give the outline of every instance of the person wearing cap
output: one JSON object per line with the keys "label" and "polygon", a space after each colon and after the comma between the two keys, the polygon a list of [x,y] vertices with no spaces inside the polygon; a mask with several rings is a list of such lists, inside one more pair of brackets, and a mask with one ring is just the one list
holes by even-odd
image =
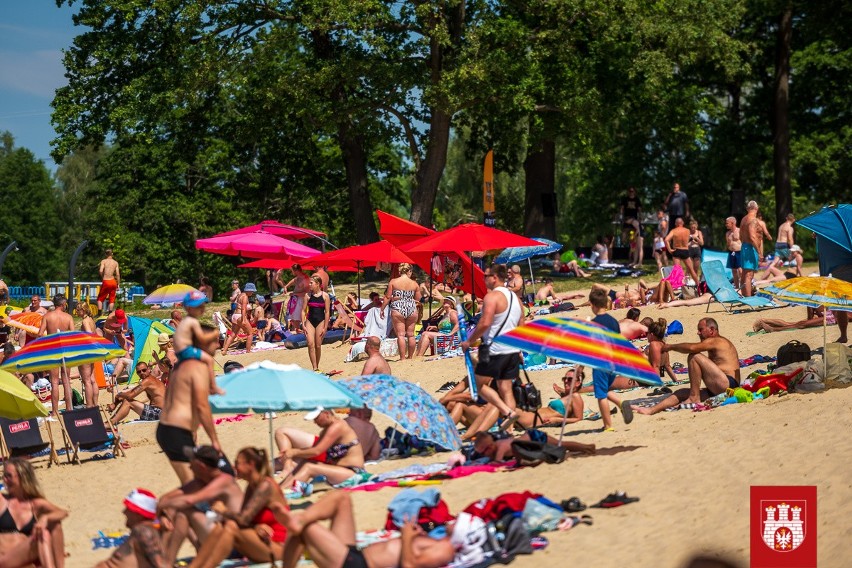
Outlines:
{"label": "person wearing cap", "polygon": [[167,359],[171,362],[173,367],[178,361],[178,359],[175,353],[172,336],[165,332],[161,332],[158,336],[157,340],[158,350],[152,350],[152,355],[153,359],[157,364],[162,359]]}
{"label": "person wearing cap", "polygon": [[244,286],[244,291],[239,294],[236,301],[236,308],[231,316],[231,320],[233,324],[232,331],[226,339],[221,351],[222,355],[226,354],[231,344],[238,338],[238,334],[242,331],[245,335],[246,347],[246,352],[250,353],[252,349],[252,342],[254,333],[251,324],[251,316],[249,308],[249,301],[251,296],[255,294],[257,290],[254,283],[249,282]]}
{"label": "person wearing cap", "polygon": [[125,334],[127,327],[128,320],[124,309],[118,309],[108,315],[102,326],[102,332],[105,339],[116,343],[124,349],[127,349]]}
{"label": "person wearing cap", "polygon": [[5,485],[5,492],[0,494],[0,508],[3,512],[0,516],[0,566],[27,566],[34,564],[44,567],[63,567],[65,562],[64,536],[61,523],[68,515],[68,511],[60,508],[46,499],[36,476],[34,468],[27,459],[14,457],[4,462],[2,480]]}
{"label": "person wearing cap", "polygon": [[123,501],[126,527],[130,529],[130,535],[112,554],[108,559],[97,564],[97,568],[133,568],[147,566],[159,568],[165,568],[169,565],[165,560],[163,543],[159,532],[154,523],[157,513],[157,498],[153,493],[145,489],[138,488],[133,490]]}
{"label": "person wearing cap", "polygon": [[234,466],[237,476],[246,483],[245,496],[240,510],[236,512],[227,510],[220,513],[225,521],[213,528],[191,565],[194,568],[215,568],[235,550],[255,563],[270,561],[281,557],[288,530],[276,517],[272,510],[288,510],[287,502],[279,485],[273,477],[267,452],[262,448],[246,447],[238,452]]}
{"label": "person wearing cap", "polygon": [[355,431],[343,420],[337,417],[332,410],[319,406],[304,416],[305,421],[313,421],[321,430],[318,436],[291,427],[280,427],[275,432],[275,438],[283,465],[285,476],[282,486],[287,487],[291,484],[300,491],[314,476],[325,475],[330,484],[338,484],[363,471],[365,461],[363,449]]}
{"label": "person wearing cap", "polygon": [[[55,309],[43,316],[38,336],[51,335],[62,332],[73,331],[75,326],[73,318],[70,314],[66,313],[67,301],[63,294],[57,294],[53,299]],[[73,410],[72,391],[67,367],[63,365],[61,368],[50,369],[49,374],[51,385],[51,411],[54,416],[59,412],[59,383],[61,382],[64,389],[65,404],[67,410]]]}
{"label": "person wearing cap", "polygon": [[282,287],[285,294],[292,285],[293,289],[287,305],[287,310],[288,328],[291,332],[300,333],[301,331],[304,306],[305,300],[310,288],[310,279],[299,264],[293,264],[291,268],[294,277]]}
{"label": "person wearing cap", "polygon": [[113,311],[115,304],[115,299],[120,279],[120,268],[118,263],[113,257],[113,251],[110,249],[105,249],[105,258],[100,261],[99,266],[99,274],[102,279],[102,283],[97,296],[97,305],[99,314],[102,313],[104,306],[106,305],[108,314]]}
{"label": "person wearing cap", "polygon": [[224,456],[210,445],[184,448],[184,454],[188,457],[193,477],[189,482],[161,496],[158,507],[158,515],[162,522],[165,532],[164,540],[167,565],[173,566],[181,545],[187,537],[191,527],[200,542],[204,543],[210,533],[221,519],[221,515],[214,511],[228,511],[238,514],[244,500],[244,493],[235,479],[235,473],[233,468]]}
{"label": "person wearing cap", "polygon": [[459,326],[458,315],[455,298],[451,296],[446,296],[443,300],[441,309],[440,318],[435,325],[429,325],[421,332],[417,351],[416,355],[419,357],[424,356],[427,350],[438,336],[452,336],[458,333]]}
{"label": "person wearing cap", "polygon": [[[466,513],[460,514],[458,519],[447,524],[448,537],[432,538],[416,523],[416,519],[406,521],[400,529],[401,537],[381,541],[361,549],[356,546],[356,528],[353,504],[349,492],[336,490],[327,493],[315,503],[303,511],[293,512],[280,507],[273,509],[276,515],[289,531],[290,537],[284,550],[283,568],[296,568],[306,548],[313,563],[319,568],[381,568],[389,566],[401,566],[423,568],[438,568],[452,562],[457,552],[463,552],[475,543],[484,544],[487,539],[486,525],[483,521]],[[324,526],[320,521],[330,521],[330,527]]]}
{"label": "person wearing cap", "polygon": [[202,316],[205,310],[205,305],[208,301],[207,297],[201,292],[193,290],[185,295],[183,305],[187,315],[176,328],[173,338],[174,350],[178,363],[191,359],[201,361],[207,365],[210,384],[210,394],[225,394],[218,387],[215,380],[214,359],[211,355],[202,350],[201,346],[214,343],[218,346],[219,332],[216,328],[206,331],[202,328],[198,318]]}
{"label": "person wearing cap", "polygon": [[[165,401],[166,385],[152,374],[149,363],[141,361],[136,364],[136,372],[141,380],[131,389],[123,390],[116,394],[114,403],[108,405],[108,410],[114,413],[111,419],[113,423],[119,423],[127,417],[131,410],[137,413],[142,421],[158,421]],[[144,403],[135,399],[144,392],[147,397],[149,403]]]}
{"label": "person wearing cap", "polygon": [[360,375],[383,374],[391,374],[391,369],[389,364],[381,353],[381,347],[382,343],[380,338],[376,336],[367,336],[365,343],[365,352],[368,356],[361,371]]}

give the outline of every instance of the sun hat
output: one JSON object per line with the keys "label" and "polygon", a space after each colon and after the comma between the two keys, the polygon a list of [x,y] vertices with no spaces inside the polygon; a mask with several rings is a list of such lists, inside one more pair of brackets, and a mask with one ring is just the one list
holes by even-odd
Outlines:
{"label": "sun hat", "polygon": [[447,296],[443,298],[443,302],[447,302],[451,303],[454,308],[455,308],[457,304],[455,298],[451,296]]}
{"label": "sun hat", "polygon": [[205,294],[199,291],[195,290],[186,294],[183,300],[183,305],[186,307],[199,307],[203,305],[209,301]]}
{"label": "sun hat", "polygon": [[147,519],[152,520],[156,517],[157,507],[157,498],[153,493],[145,489],[137,488],[132,491],[123,501],[124,506],[129,510]]}
{"label": "sun hat", "polygon": [[125,323],[127,321],[127,317],[125,311],[122,309],[118,309],[114,312],[116,319],[116,321],[121,324]]}
{"label": "sun hat", "polygon": [[164,345],[171,341],[171,338],[167,333],[163,332],[158,335],[158,337],[157,341],[158,345]]}
{"label": "sun hat", "polygon": [[326,409],[322,406],[317,406],[314,410],[307,413],[303,418],[307,421],[313,421]]}
{"label": "sun hat", "polygon": [[255,284],[250,282],[244,286],[244,292],[257,292],[257,289]]}

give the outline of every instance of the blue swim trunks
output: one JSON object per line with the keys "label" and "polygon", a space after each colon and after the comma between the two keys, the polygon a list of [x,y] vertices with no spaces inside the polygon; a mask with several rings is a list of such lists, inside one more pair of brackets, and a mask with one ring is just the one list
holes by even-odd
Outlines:
{"label": "blue swim trunks", "polygon": [[596,369],[592,373],[595,398],[599,400],[607,398],[610,388],[616,377],[615,373],[601,371]]}
{"label": "blue swim trunks", "polygon": [[757,271],[759,267],[759,257],[757,249],[752,245],[748,243],[742,243],[741,256],[741,261],[742,269],[748,271]]}
{"label": "blue swim trunks", "polygon": [[727,261],[727,268],[732,269],[737,269],[741,268],[741,251],[733,251],[729,253]]}
{"label": "blue swim trunks", "polygon": [[784,261],[790,260],[792,254],[790,248],[789,244],[785,242],[775,242],[775,250],[776,256],[780,257]]}
{"label": "blue swim trunks", "polygon": [[202,360],[203,353],[201,349],[194,346],[190,346],[175,354],[179,361],[192,360]]}

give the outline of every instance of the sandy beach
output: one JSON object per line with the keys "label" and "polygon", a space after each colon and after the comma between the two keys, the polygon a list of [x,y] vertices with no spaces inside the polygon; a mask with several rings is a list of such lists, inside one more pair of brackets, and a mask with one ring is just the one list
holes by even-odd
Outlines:
{"label": "sandy beach", "polygon": [[[590,509],[595,524],[560,533],[545,533],[550,542],[546,549],[516,560],[514,565],[570,564],[581,566],[643,566],[678,567],[699,551],[726,558],[746,567],[749,559],[749,493],[751,485],[817,485],[820,566],[845,566],[851,530],[844,511],[852,496],[847,460],[852,444],[846,437],[852,425],[852,389],[832,389],[821,394],[795,394],[701,412],[682,410],[651,416],[638,416],[627,426],[618,415],[614,420],[615,432],[600,433],[601,422],[583,421],[566,428],[571,440],[597,444],[598,454],[590,457],[571,457],[562,464],[472,476],[443,482],[439,489],[454,514],[477,499],[510,491],[533,490],[557,501],[574,496],[591,505],[617,489],[642,499],[638,502],[614,509]],[[48,498],[71,512],[64,526],[70,567],[90,566],[110,555],[111,549],[92,550],[91,537],[123,528],[122,499],[133,487],[143,487],[160,494],[177,486],[177,480],[154,439],[155,423],[129,423],[119,429],[131,446],[125,458],[48,468],[46,457],[33,460]],[[710,306],[710,316],[717,318],[721,334],[734,342],[741,358],[757,355],[774,356],[779,346],[795,338],[815,349],[823,344],[823,328],[747,336],[756,317],[802,320],[805,308],[787,307],[752,313],[726,314],[719,303]],[[452,358],[433,361],[391,361],[393,373],[434,393],[439,386],[464,374],[463,359]],[[224,449],[232,458],[242,446],[268,446],[267,423],[257,415],[238,422],[225,422],[217,426]],[[388,503],[399,489],[388,488],[375,492],[353,492],[359,530],[382,527]],[[685,334],[668,338],[668,342],[697,341],[696,324],[705,314],[706,306],[662,309],[643,307],[641,315],[682,321]],[[265,359],[309,367],[306,350],[278,349],[230,357],[244,363]],[[357,375],[362,364],[342,362],[349,346],[325,346],[321,366],[324,370],[341,369],[344,376]],[[564,369],[530,373],[546,401],[555,396],[550,385],[562,376]],[[370,469],[384,472],[412,463],[445,462],[448,453],[427,457],[385,461]],[[316,428],[296,413],[279,413],[274,425],[295,425],[310,430]],[[644,388],[623,393],[624,398],[645,397],[651,389]],[[373,419],[380,431],[391,422],[377,414]],[[672,362],[686,363],[686,355],[672,353]],[[837,327],[828,327],[828,341],[837,338]],[[587,307],[570,315],[583,318],[590,314]],[[583,397],[587,407],[597,408],[592,396]],[[766,364],[743,368],[743,377]],[[102,391],[101,402],[108,402],[109,394]],[[616,310],[613,315],[622,318],[626,310]]]}

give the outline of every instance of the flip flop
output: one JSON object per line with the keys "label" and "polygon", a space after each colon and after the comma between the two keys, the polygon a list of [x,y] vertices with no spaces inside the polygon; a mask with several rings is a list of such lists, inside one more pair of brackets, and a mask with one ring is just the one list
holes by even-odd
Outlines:
{"label": "flip flop", "polygon": [[656,396],[666,394],[671,394],[673,393],[672,389],[667,386],[662,386],[664,387],[659,387],[654,389],[654,390],[649,393],[650,396]]}
{"label": "flip flop", "polygon": [[624,492],[614,492],[609,495],[598,503],[590,507],[596,508],[613,508],[639,501],[641,499],[637,497],[630,497]]}
{"label": "flip flop", "polygon": [[561,506],[563,510],[568,513],[574,513],[583,511],[587,509],[587,505],[581,501],[578,497],[575,496],[561,502]]}
{"label": "flip flop", "polygon": [[630,404],[631,401],[625,400],[621,403],[622,414],[625,424],[629,424],[633,421],[634,415],[632,407]]}
{"label": "flip flop", "polygon": [[570,516],[563,519],[557,524],[557,530],[562,531],[569,530],[580,524],[593,525],[593,518],[589,515],[583,515],[581,516]]}

